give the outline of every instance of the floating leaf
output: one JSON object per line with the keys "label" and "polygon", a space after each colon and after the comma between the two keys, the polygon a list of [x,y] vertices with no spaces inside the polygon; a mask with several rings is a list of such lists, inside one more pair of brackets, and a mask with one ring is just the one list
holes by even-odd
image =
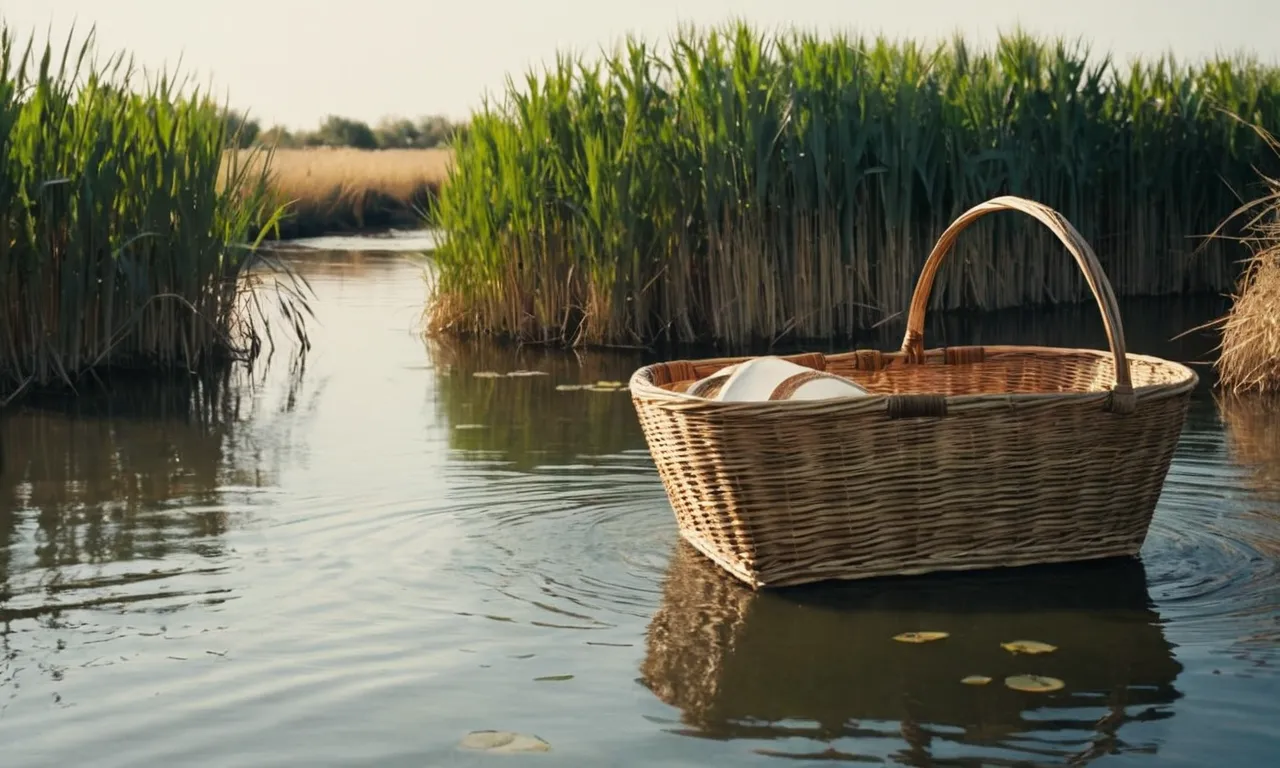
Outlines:
{"label": "floating leaf", "polygon": [[508,377],[533,377],[550,375],[547,372],[531,370],[516,370],[518,371],[513,371],[507,374]]}
{"label": "floating leaf", "polygon": [[1020,653],[1033,655],[1037,654],[1050,653],[1057,650],[1057,647],[1049,644],[1036,641],[1024,640],[1002,643],[1002,648],[1016,654]]}
{"label": "floating leaf", "polygon": [[555,387],[559,391],[579,391],[590,388],[586,385],[569,384],[562,384]]}
{"label": "floating leaf", "polygon": [[459,424],[455,426],[455,429],[460,430],[475,430],[486,429],[488,425],[482,424]]}
{"label": "floating leaf", "polygon": [[501,378],[502,375],[496,372],[490,371],[479,371],[473,373],[473,376],[477,378]]}
{"label": "floating leaf", "polygon": [[948,638],[950,633],[944,632],[922,631],[924,632],[908,632],[893,636],[895,641],[907,643],[924,643]]}
{"label": "floating leaf", "polygon": [[1019,691],[1035,693],[1045,693],[1060,690],[1065,686],[1064,682],[1056,678],[1034,675],[1018,675],[1005,678],[1005,684],[1008,688]]}
{"label": "floating leaf", "polygon": [[612,381],[598,381],[596,384],[597,387],[606,388],[612,388],[614,389],[622,387],[622,382]]}
{"label": "floating leaf", "polygon": [[993,679],[989,677],[980,675],[971,675],[962,679],[960,682],[967,685],[971,685],[980,686],[989,684]]}
{"label": "floating leaf", "polygon": [[471,732],[462,739],[459,746],[464,749],[498,753],[543,752],[547,752],[551,749],[549,744],[537,736],[501,731],[486,730]]}

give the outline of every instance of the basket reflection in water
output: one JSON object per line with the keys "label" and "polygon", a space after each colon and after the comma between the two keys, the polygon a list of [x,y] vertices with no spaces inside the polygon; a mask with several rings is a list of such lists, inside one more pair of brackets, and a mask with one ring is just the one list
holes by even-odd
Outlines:
{"label": "basket reflection in water", "polygon": [[[956,758],[957,749],[1033,753],[1036,760],[1073,758],[1077,761],[1119,751],[1152,751],[1154,744],[1128,742],[1125,725],[1173,716],[1169,705],[1181,696],[1173,683],[1181,671],[1151,603],[1141,561],[1123,558],[1070,566],[1048,565],[1012,570],[977,571],[761,591],[749,590],[680,540],[669,567],[660,607],[650,623],[641,674],[643,683],[663,702],[680,710],[686,735],[717,739],[781,740],[803,738],[824,742],[843,754],[875,750],[881,759],[903,746],[927,762],[932,751]],[[1065,681],[1063,690],[1045,694],[1023,693],[1004,687],[1006,675],[1041,674]],[[1017,656],[1000,646],[1015,640],[1038,640],[1058,647],[1052,654]],[[895,634],[919,630],[949,632],[947,639],[923,644],[895,643]],[[971,674],[993,678],[985,687],[960,683]],[[994,764],[1005,763],[992,752],[982,752]]]}

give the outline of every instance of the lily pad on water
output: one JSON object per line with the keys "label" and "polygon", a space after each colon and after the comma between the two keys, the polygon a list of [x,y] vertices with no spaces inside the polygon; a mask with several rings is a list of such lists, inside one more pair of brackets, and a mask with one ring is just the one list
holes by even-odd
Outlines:
{"label": "lily pad on water", "polygon": [[598,381],[596,384],[597,387],[604,388],[615,389],[619,388],[623,386],[623,382],[613,381]]}
{"label": "lily pad on water", "polygon": [[518,378],[525,377],[533,377],[550,375],[546,372],[533,370],[516,370],[518,371],[513,371],[507,374],[508,377],[514,377]]}
{"label": "lily pad on water", "polygon": [[455,426],[455,429],[460,430],[475,430],[486,429],[488,425],[482,424],[459,424]]}
{"label": "lily pad on water", "polygon": [[981,686],[989,684],[993,679],[989,677],[980,675],[972,675],[962,678],[960,682],[967,685]]}
{"label": "lily pad on water", "polygon": [[557,391],[581,391],[589,388],[589,385],[571,384],[561,384],[556,386]]}
{"label": "lily pad on water", "polygon": [[1018,675],[1005,678],[1006,687],[1018,691],[1036,693],[1046,693],[1061,690],[1065,685],[1063,681],[1055,678],[1035,675]]}
{"label": "lily pad on water", "polygon": [[501,378],[503,375],[496,372],[490,371],[479,371],[473,373],[473,376],[477,378]]}
{"label": "lily pad on water", "polygon": [[485,730],[471,732],[464,737],[459,746],[464,749],[497,753],[549,752],[551,748],[547,742],[536,736],[503,731]]}
{"label": "lily pad on water", "polygon": [[1057,650],[1057,647],[1049,644],[1036,641],[1024,640],[1019,640],[1011,642],[1002,643],[1002,648],[1016,654],[1020,653],[1033,655],[1037,654],[1050,653]]}
{"label": "lily pad on water", "polygon": [[949,637],[949,633],[945,632],[929,631],[920,631],[916,632],[908,632],[897,635],[892,638],[896,641],[907,643],[924,643],[944,639]]}

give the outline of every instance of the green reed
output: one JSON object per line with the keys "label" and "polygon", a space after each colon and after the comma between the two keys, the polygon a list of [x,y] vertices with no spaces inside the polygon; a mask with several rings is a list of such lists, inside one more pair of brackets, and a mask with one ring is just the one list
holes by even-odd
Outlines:
{"label": "green reed", "polygon": [[[705,31],[682,29],[663,50],[634,37],[595,64],[560,57],[553,67],[508,85],[503,103],[483,107],[456,143],[455,167],[434,211],[448,239],[439,250],[427,326],[434,332],[489,333],[531,341],[614,344],[704,340],[739,343],[783,337],[840,338],[907,308],[918,270],[937,236],[962,210],[998,194],[1026,195],[1059,209],[1091,240],[1120,295],[1224,290],[1233,284],[1238,254],[1230,243],[1205,238],[1256,178],[1259,138],[1225,111],[1265,126],[1280,127],[1280,70],[1237,57],[1187,66],[1167,57],[1123,67],[1076,46],[1017,33],[1003,36],[991,50],[975,50],[959,38],[939,45],[792,32],[769,37],[737,24]],[[933,306],[992,308],[1082,299],[1087,288],[1070,261],[1036,225],[1007,214],[974,224],[938,277]]]}
{"label": "green reed", "polygon": [[[262,235],[280,216],[268,203],[266,163],[234,153],[224,167],[223,150],[229,139],[220,106],[197,89],[182,93],[187,83],[168,74],[144,78],[122,53],[95,64],[92,32],[80,47],[22,44],[7,27],[0,27],[0,403],[25,387],[69,385],[88,372],[107,367],[193,370],[213,360],[255,356],[262,346],[265,315],[244,310],[261,306],[249,289],[278,269],[254,250]],[[305,303],[292,285],[284,284],[285,314],[303,339]]]}

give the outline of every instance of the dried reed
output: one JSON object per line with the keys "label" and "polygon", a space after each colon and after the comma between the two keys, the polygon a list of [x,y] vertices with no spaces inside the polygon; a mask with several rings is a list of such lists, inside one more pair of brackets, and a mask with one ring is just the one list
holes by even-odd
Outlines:
{"label": "dried reed", "polygon": [[[1263,176],[1270,192],[1237,210],[1236,215],[1252,213],[1245,225],[1246,239],[1253,251],[1239,285],[1233,306],[1222,323],[1221,353],[1217,363],[1221,385],[1235,392],[1253,391],[1267,393],[1280,392],[1280,179]],[[1280,157],[1280,142],[1267,132],[1259,130],[1260,134]]]}
{"label": "dried reed", "polygon": [[345,148],[316,147],[303,149],[276,149],[270,157],[270,188],[274,201],[290,206],[280,223],[280,236],[296,237],[379,228],[420,226],[449,171],[452,152],[447,149],[406,149],[364,150]]}

